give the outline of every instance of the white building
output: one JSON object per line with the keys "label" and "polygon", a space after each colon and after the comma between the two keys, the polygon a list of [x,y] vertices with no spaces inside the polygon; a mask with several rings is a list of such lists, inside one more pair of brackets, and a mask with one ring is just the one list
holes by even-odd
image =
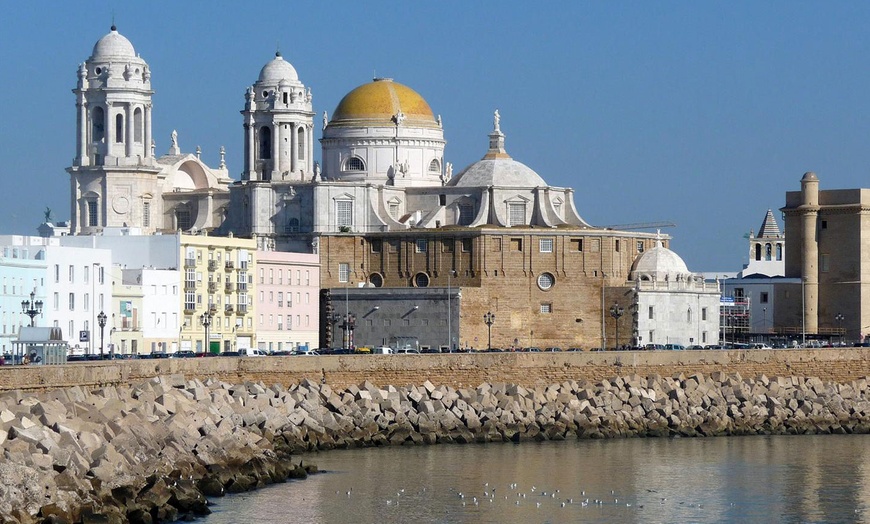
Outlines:
{"label": "white building", "polygon": [[[97,316],[100,310],[108,314],[112,293],[111,282],[107,275],[112,263],[111,251],[103,249],[91,249],[62,245],[60,240],[72,237],[60,237],[48,238],[32,236],[0,236],[0,245],[15,246],[33,251],[43,251],[46,271],[43,304],[43,327],[59,327],[73,354],[94,354],[99,352],[100,344]],[[109,327],[104,330],[104,343],[108,342],[107,336]]]}
{"label": "white building", "polygon": [[633,265],[630,279],[634,282],[636,318],[634,328],[636,345],[643,346],[648,344],[711,345],[717,343],[719,335],[719,313],[720,293],[718,283],[706,281],[702,275],[689,272],[685,262],[674,252],[659,244],[638,256]]}
{"label": "white building", "polygon": [[90,56],[79,68],[76,89],[76,148],[73,163],[66,171],[71,175],[70,234],[95,234],[107,227],[140,227],[145,233],[214,228],[222,221],[228,196],[227,187],[230,181],[221,148],[219,168],[211,168],[201,161],[199,147],[196,154],[181,153],[177,133],[173,132],[167,154],[158,157],[152,134],[152,98],[151,73],[148,65],[136,52],[131,43],[112,26],[111,31],[97,41]]}
{"label": "white building", "polygon": [[0,281],[2,285],[0,297],[0,355],[12,355],[13,343],[18,337],[21,327],[30,326],[31,318],[23,312],[22,302],[30,301],[30,309],[36,311],[35,304],[39,300],[43,305],[42,312],[34,317],[35,324],[45,326],[45,313],[46,291],[45,282],[47,271],[44,248],[40,246],[30,246],[12,243],[14,244],[0,246]]}

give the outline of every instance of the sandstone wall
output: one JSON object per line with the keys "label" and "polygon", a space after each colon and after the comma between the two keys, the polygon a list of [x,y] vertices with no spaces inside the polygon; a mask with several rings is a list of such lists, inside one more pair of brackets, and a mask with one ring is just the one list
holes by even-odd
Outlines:
{"label": "sandstone wall", "polygon": [[214,378],[233,383],[251,381],[290,386],[307,379],[341,388],[367,381],[379,386],[420,384],[427,380],[434,384],[457,388],[478,386],[483,383],[509,383],[528,387],[543,386],[570,380],[596,381],[627,374],[672,376],[721,371],[752,377],[760,375],[817,377],[823,380],[844,383],[870,375],[870,348],[847,348],[811,350],[706,351],[669,351],[647,352],[447,354],[410,356],[400,355],[358,355],[310,357],[206,358],[77,363],[64,366],[0,366],[0,390],[46,390],[74,386],[94,387],[130,384],[157,376],[182,373],[188,380]]}

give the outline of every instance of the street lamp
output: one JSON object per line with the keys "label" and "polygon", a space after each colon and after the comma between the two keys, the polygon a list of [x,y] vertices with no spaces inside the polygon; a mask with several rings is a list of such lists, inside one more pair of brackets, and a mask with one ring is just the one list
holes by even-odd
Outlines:
{"label": "street lamp", "polygon": [[618,305],[618,303],[613,303],[615,304],[609,308],[610,315],[614,318],[615,322],[615,348],[619,349],[619,336],[618,330],[619,326],[618,322],[620,317],[624,315],[624,308]]}
{"label": "street lamp", "polygon": [[488,328],[488,345],[487,349],[492,349],[491,338],[491,330],[495,319],[495,315],[489,311],[484,314],[484,321]]}
{"label": "street lamp", "polygon": [[210,352],[210,336],[209,329],[212,323],[213,316],[209,309],[200,316],[200,320],[205,330],[205,346],[204,350],[206,354]]}
{"label": "street lamp", "polygon": [[30,300],[23,300],[21,303],[23,313],[31,318],[31,327],[35,327],[35,317],[41,314],[43,307],[43,300],[35,300],[35,291],[30,293]]}
{"label": "street lamp", "polygon": [[835,319],[838,323],[838,332],[840,336],[840,343],[842,346],[843,340],[843,333],[842,324],[845,317],[842,313],[838,313],[835,317]]}
{"label": "street lamp", "polygon": [[98,324],[100,328],[100,343],[101,341],[100,350],[100,354],[102,360],[104,357],[104,329],[106,324],[107,318],[106,314],[101,310],[97,317]]}

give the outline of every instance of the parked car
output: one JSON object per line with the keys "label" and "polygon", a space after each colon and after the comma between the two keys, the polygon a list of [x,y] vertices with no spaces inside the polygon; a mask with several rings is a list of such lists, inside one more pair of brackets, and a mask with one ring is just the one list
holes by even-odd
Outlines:
{"label": "parked car", "polygon": [[703,350],[704,348],[703,346],[699,345],[691,345],[686,348],[686,349],[691,350]]}
{"label": "parked car", "polygon": [[685,350],[685,346],[684,346],[680,344],[666,344],[664,347],[665,350]]}
{"label": "parked car", "polygon": [[548,347],[544,350],[547,352],[562,352],[562,349],[559,347]]}
{"label": "parked car", "polygon": [[572,352],[580,352],[584,351],[583,348],[579,347],[573,347],[569,348],[565,351]]}
{"label": "parked car", "polygon": [[525,347],[527,348],[522,348],[521,352],[542,352],[540,348],[538,347]]}
{"label": "parked car", "polygon": [[645,346],[646,351],[647,350],[664,350],[665,346],[661,344],[654,344],[650,343]]}
{"label": "parked car", "polygon": [[420,354],[420,351],[415,348],[406,346],[406,347],[396,349],[395,354],[406,355],[416,355]]}

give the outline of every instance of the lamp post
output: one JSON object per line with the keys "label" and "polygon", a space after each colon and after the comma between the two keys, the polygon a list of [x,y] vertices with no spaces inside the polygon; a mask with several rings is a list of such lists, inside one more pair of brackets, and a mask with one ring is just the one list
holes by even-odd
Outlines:
{"label": "lamp post", "polygon": [[43,300],[35,300],[35,291],[30,293],[30,300],[23,300],[21,303],[23,313],[31,318],[31,327],[35,327],[35,317],[41,314],[43,307]]}
{"label": "lamp post", "polygon": [[488,328],[488,345],[487,349],[491,349],[492,346],[491,341],[491,330],[495,319],[495,315],[490,311],[484,314],[484,321]]}
{"label": "lamp post", "polygon": [[210,352],[210,334],[209,329],[212,323],[213,316],[209,309],[200,316],[200,320],[205,330],[205,346],[204,350],[206,354]]}
{"label": "lamp post", "polygon": [[842,324],[845,317],[842,313],[838,313],[835,317],[835,319],[838,323],[838,333],[840,337],[840,343],[842,346],[843,340],[843,333]]}
{"label": "lamp post", "polygon": [[97,316],[98,324],[100,328],[100,356],[102,360],[104,357],[104,329],[106,324],[107,318],[106,314],[102,310]]}
{"label": "lamp post", "polygon": [[609,311],[611,316],[615,319],[615,349],[619,349],[619,335],[618,331],[619,327],[619,318],[624,315],[624,308],[618,305],[618,303],[613,303],[615,304],[611,306]]}

